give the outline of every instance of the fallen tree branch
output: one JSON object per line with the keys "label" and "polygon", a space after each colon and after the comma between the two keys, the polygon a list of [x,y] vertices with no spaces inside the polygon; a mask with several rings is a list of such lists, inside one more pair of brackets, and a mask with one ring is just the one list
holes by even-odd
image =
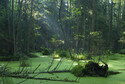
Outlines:
{"label": "fallen tree branch", "polygon": [[34,69],[33,73],[35,73],[35,71],[39,68],[41,64],[40,64]]}
{"label": "fallen tree branch", "polygon": [[[57,71],[51,71],[45,72],[47,71],[39,72],[33,72],[35,73],[31,72],[26,72],[29,74],[36,74],[40,73],[38,74],[43,73],[61,73],[72,72],[69,70],[59,70]],[[13,72],[10,74],[20,74],[22,73]],[[23,74],[25,74],[24,72]]]}
{"label": "fallen tree branch", "polygon": [[[27,77],[19,75],[13,75],[8,77],[21,78],[30,79],[41,80],[45,80],[56,81],[69,82],[79,82],[76,80],[70,80],[66,78],[65,79],[61,79],[49,78],[38,78],[27,76]],[[20,83],[19,82],[19,84],[20,84]]]}

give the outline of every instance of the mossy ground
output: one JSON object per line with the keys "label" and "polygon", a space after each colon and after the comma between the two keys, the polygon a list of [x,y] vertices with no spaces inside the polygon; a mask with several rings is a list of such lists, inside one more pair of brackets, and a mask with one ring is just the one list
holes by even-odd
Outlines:
{"label": "mossy ground", "polygon": [[[111,75],[108,77],[107,78],[103,77],[82,77],[79,82],[80,83],[75,83],[76,84],[84,84],[82,83],[89,84],[125,84],[125,78],[124,80],[125,74],[125,55],[115,54],[117,55],[114,55],[115,56],[119,56],[117,58],[119,59],[115,60],[111,60],[109,56],[109,60],[107,61],[109,68],[109,70],[113,71],[117,71],[121,72],[120,74],[112,75]],[[31,62],[29,63],[32,64],[32,69],[36,68],[37,65],[41,63],[40,69],[37,71],[42,70],[44,70],[49,64],[52,59],[53,59],[52,56],[43,56],[39,54],[40,55],[36,58],[31,58],[27,60]],[[73,83],[67,82],[60,82],[40,80],[28,80],[21,84],[73,84]],[[36,76],[38,77],[57,77],[57,75],[60,79],[67,78],[72,79],[76,79],[76,78],[73,74],[69,73],[55,73],[57,74],[52,75],[54,74],[44,74]],[[72,62],[74,67],[76,65],[79,63],[74,62],[71,60],[64,59],[61,66],[60,66],[59,70],[64,69],[69,69],[72,64]],[[20,61],[10,61],[8,67],[11,67],[11,70],[14,71],[18,69],[20,63],[18,62]],[[1,81],[5,81],[10,80],[12,81],[8,83],[10,84],[16,84],[20,81],[23,81],[24,79],[8,78],[0,78]],[[57,64],[59,60],[57,59],[56,58],[54,64],[51,69],[53,69],[56,64]],[[5,65],[9,62],[4,61],[0,61],[0,64],[5,64]],[[81,61],[80,63],[84,64],[83,65],[87,63],[85,62],[81,63],[83,62]],[[111,57],[112,58],[113,58],[113,54]],[[122,59],[121,57],[122,55]],[[5,84],[7,84],[6,82]],[[30,70],[30,67],[29,68]]]}

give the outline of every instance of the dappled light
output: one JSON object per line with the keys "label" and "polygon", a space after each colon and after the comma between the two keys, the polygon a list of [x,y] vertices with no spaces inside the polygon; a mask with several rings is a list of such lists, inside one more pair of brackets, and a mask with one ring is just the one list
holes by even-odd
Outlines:
{"label": "dappled light", "polygon": [[125,84],[125,23],[125,0],[0,0],[0,84]]}

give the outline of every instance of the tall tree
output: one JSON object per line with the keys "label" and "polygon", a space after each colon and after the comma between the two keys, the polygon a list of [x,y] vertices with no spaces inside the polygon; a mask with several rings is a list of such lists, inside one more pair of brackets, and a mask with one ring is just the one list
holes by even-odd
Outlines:
{"label": "tall tree", "polygon": [[13,34],[13,47],[14,45],[13,50],[14,54],[16,54],[16,43],[15,34],[15,30],[14,17],[14,0],[12,0],[12,22]]}

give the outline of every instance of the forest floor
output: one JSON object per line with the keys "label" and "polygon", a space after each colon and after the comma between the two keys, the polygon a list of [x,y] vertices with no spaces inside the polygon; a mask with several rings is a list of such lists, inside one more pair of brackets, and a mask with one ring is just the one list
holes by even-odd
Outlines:
{"label": "forest floor", "polygon": [[[39,80],[29,79],[22,83],[23,84],[84,84],[82,83],[89,84],[125,84],[125,78],[124,80],[125,74],[125,55],[121,54],[115,54],[110,56],[108,61],[107,62],[109,66],[109,70],[111,70],[121,72],[120,74],[112,75],[105,78],[106,77],[81,77],[79,83],[73,82],[74,83],[70,82],[53,81],[45,80]],[[39,57],[31,58],[29,58],[26,62],[30,64],[32,66],[27,67],[27,69],[34,70],[40,63],[41,65],[37,71],[36,72],[42,71],[43,70],[48,66],[49,66],[53,58],[52,56],[46,56],[39,53],[33,53]],[[64,79],[68,79],[73,80],[77,78],[72,74],[70,73],[56,73],[52,74],[48,73],[43,73],[45,74],[39,74],[39,75],[35,77],[38,78],[42,78],[46,77],[47,78]],[[24,79],[8,77],[1,77],[0,80],[0,84],[16,84],[21,81],[26,80]],[[73,63],[73,66],[77,65],[77,63],[72,61],[73,60],[64,59],[63,60],[60,67],[57,69],[60,70],[69,69]],[[12,67],[9,69],[12,71],[16,71],[19,67],[20,66],[20,62],[18,61],[12,61],[10,62],[9,63],[8,67]],[[54,68],[58,63],[61,59],[55,59],[55,60],[52,67],[51,66],[51,70],[54,69]],[[0,64],[6,64],[8,63],[7,61],[4,61],[0,62]],[[83,60],[81,62],[85,63],[87,62]],[[31,74],[31,76],[34,76],[34,74]]]}

